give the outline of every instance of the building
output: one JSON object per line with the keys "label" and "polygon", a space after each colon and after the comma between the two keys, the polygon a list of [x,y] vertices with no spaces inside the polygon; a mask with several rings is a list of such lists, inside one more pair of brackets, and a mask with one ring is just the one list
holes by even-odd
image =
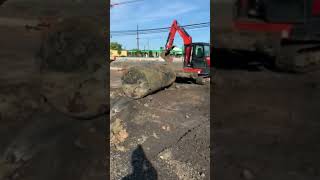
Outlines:
{"label": "building", "polygon": [[[158,50],[128,50],[128,57],[159,57],[162,52],[163,52],[163,48],[162,47]],[[181,57],[183,54],[183,49],[181,48],[176,47],[174,48],[173,48],[170,54],[171,55],[177,57]]]}
{"label": "building", "polygon": [[128,50],[128,57],[159,57],[161,52],[160,50]]}
{"label": "building", "polygon": [[110,56],[113,60],[114,57],[127,57],[128,55],[128,51],[127,50],[123,50],[119,52],[118,50],[111,50],[110,48]]}
{"label": "building", "polygon": [[174,47],[171,52],[170,54],[176,57],[181,57],[183,54],[183,49],[182,48]]}

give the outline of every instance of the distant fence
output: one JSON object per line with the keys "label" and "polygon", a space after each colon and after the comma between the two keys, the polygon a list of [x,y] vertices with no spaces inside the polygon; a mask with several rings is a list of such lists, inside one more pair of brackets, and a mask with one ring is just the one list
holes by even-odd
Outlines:
{"label": "distant fence", "polygon": [[[147,58],[129,57],[120,57],[118,58],[110,64],[110,69],[113,70],[121,71],[126,69],[132,66],[148,64],[155,64],[160,63],[160,64],[164,63],[164,60],[160,58]],[[180,67],[182,66],[183,58],[174,58],[173,60],[173,64],[178,67]]]}
{"label": "distant fence", "polygon": [[[165,61],[160,57],[154,58],[148,57],[118,57],[117,56],[116,61]],[[182,62],[183,60],[183,58],[173,58],[173,61],[176,62]]]}

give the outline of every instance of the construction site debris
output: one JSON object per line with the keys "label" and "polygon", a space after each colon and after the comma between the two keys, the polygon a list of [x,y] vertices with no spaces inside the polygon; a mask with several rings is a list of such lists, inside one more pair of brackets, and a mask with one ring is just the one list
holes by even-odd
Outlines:
{"label": "construction site debris", "polygon": [[174,70],[170,66],[166,65],[158,65],[154,64],[156,65],[138,66],[132,67],[127,70],[128,71],[123,74],[122,78],[122,87],[125,94],[129,97],[136,99],[144,97],[169,86],[175,81],[176,77]]}
{"label": "construction site debris", "polygon": [[111,134],[110,136],[110,140],[111,144],[115,144],[116,145],[120,143],[125,141],[125,140],[128,136],[128,134],[125,128],[124,127],[123,122],[122,120],[117,118],[115,121],[115,122],[112,123],[110,127]]}

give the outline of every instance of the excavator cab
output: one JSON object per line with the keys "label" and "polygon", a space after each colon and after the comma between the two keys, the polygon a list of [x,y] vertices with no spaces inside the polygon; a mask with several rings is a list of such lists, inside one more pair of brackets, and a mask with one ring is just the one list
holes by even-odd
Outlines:
{"label": "excavator cab", "polygon": [[210,71],[210,44],[208,43],[204,43],[201,42],[197,43],[192,43],[192,45],[190,61],[187,61],[187,59],[184,59],[184,71],[187,72],[194,72],[200,75],[209,75]]}

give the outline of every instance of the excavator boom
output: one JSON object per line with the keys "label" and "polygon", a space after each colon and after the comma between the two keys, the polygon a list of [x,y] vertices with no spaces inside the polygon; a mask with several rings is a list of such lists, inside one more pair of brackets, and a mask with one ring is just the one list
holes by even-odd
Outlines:
{"label": "excavator boom", "polygon": [[180,33],[179,34],[182,38],[184,43],[185,53],[184,57],[187,64],[188,63],[189,63],[191,55],[192,42],[192,38],[185,30],[185,29],[178,24],[177,20],[174,20],[170,28],[170,33],[169,33],[165,47],[165,52],[162,53],[161,56],[164,59],[168,62],[172,61],[169,56],[170,52],[174,47],[173,44],[176,32]]}

